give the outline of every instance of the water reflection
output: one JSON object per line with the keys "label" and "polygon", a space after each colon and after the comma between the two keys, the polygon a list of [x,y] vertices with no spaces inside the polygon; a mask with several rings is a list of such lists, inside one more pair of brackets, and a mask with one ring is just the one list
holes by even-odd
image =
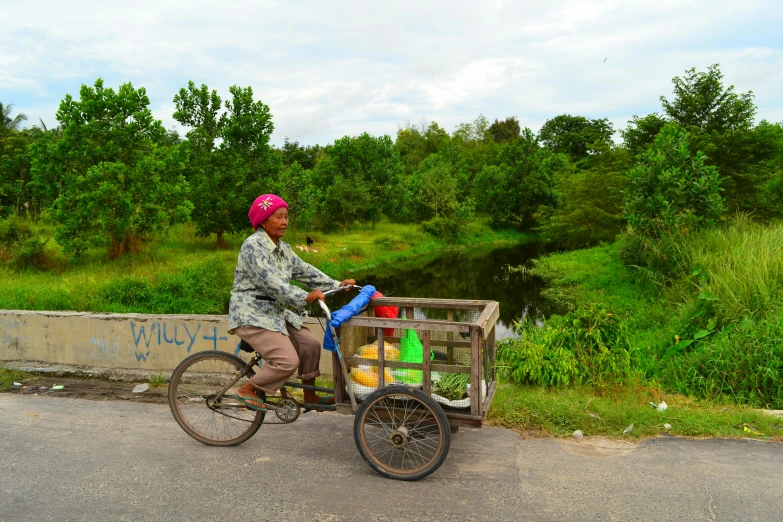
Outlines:
{"label": "water reflection", "polygon": [[[447,253],[416,268],[394,271],[388,269],[384,272],[357,278],[358,285],[371,284],[388,297],[408,297],[494,300],[500,302],[500,316],[496,332],[497,339],[513,335],[512,327],[515,320],[520,320],[527,317],[540,323],[544,317],[561,311],[540,295],[544,284],[540,279],[529,275],[526,270],[516,270],[511,267],[526,266],[530,260],[546,253],[542,244],[529,244],[518,247],[488,251],[477,249]],[[335,309],[347,302],[354,294],[349,297],[340,295],[328,302]],[[426,311],[429,318],[446,319],[444,311]]]}

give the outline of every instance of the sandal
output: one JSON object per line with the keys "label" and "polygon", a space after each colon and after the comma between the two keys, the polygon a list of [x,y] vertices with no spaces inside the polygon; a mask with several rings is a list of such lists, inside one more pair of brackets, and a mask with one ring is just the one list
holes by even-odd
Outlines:
{"label": "sandal", "polygon": [[335,400],[334,396],[330,395],[326,395],[328,396],[321,397],[317,403],[302,403],[302,407],[304,408],[305,412],[310,411],[315,411],[319,412],[324,411],[336,411]]}
{"label": "sandal", "polygon": [[[249,409],[256,411],[263,412],[268,412],[269,410],[266,406],[262,399],[256,396],[249,396],[241,397],[236,393],[229,396],[238,400],[245,406]],[[252,402],[250,401],[261,404],[263,406],[256,406],[250,403]]]}

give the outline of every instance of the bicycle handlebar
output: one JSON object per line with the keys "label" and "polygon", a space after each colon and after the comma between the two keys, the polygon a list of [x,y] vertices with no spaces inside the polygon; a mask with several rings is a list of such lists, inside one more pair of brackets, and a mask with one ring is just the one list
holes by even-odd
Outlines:
{"label": "bicycle handlebar", "polygon": [[323,292],[324,296],[328,296],[341,292],[349,291],[354,288],[357,289],[361,290],[363,286],[355,285],[347,285],[345,286],[344,286],[329,290]]}
{"label": "bicycle handlebar", "polygon": [[[348,291],[355,288],[360,290],[363,288],[358,285],[347,285],[345,286],[325,291],[323,293],[325,297],[333,295],[338,293]],[[326,304],[323,300],[317,299],[319,305],[326,315],[327,321],[331,323],[331,314],[330,310]]]}

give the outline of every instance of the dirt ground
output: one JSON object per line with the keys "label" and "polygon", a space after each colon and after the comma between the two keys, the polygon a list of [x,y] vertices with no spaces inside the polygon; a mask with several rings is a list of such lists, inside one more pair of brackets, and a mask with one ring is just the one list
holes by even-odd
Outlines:
{"label": "dirt ground", "polygon": [[[23,386],[12,386],[6,393],[29,395],[43,395],[70,398],[75,398],[104,401],[109,400],[123,400],[147,403],[167,403],[167,395],[168,387],[167,382],[158,387],[151,387],[148,391],[141,393],[132,393],[133,387],[144,382],[113,381],[102,379],[97,379],[66,377],[59,377],[44,375],[36,375],[18,382]],[[62,385],[62,389],[51,389],[56,385]]]}

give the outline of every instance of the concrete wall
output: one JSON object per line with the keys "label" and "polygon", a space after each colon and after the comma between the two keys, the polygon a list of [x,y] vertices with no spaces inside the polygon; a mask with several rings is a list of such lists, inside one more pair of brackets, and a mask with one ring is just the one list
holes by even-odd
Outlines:
{"label": "concrete wall", "polygon": [[[228,316],[192,315],[105,314],[81,312],[53,312],[0,310],[0,361],[41,361],[53,364],[75,365],[95,367],[171,371],[188,355],[205,350],[218,350],[244,355],[238,348],[239,338],[227,333]],[[305,324],[319,340],[323,340],[323,331],[314,318],[305,318]],[[322,351],[321,373],[332,374],[331,352]]]}

